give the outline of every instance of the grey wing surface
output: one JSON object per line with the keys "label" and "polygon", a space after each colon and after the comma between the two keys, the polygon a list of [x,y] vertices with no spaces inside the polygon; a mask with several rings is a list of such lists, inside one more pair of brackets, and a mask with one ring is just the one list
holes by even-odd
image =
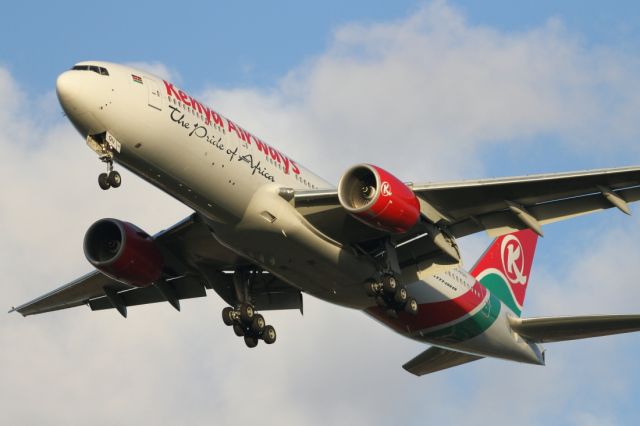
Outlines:
{"label": "grey wing surface", "polygon": [[471,362],[477,360],[482,359],[482,357],[445,349],[433,346],[423,352],[402,366],[403,368],[414,375],[421,376]]}
{"label": "grey wing surface", "polygon": [[[126,317],[126,306],[130,306],[167,301],[179,310],[179,300],[206,296],[206,289],[213,289],[229,304],[236,304],[235,293],[233,287],[233,273],[238,270],[252,267],[248,262],[217,242],[206,225],[194,214],[170,228],[155,235],[154,239],[163,254],[168,278],[161,283],[143,288],[138,288],[124,284],[112,279],[98,271],[91,272],[55,290],[13,309],[25,316],[54,311],[87,304],[93,310],[116,308]],[[268,274],[261,274],[252,289],[252,295],[258,309],[301,309],[302,304],[300,291]]]}
{"label": "grey wing surface", "polygon": [[[421,203],[421,212],[431,222],[437,224],[456,238],[484,231],[493,237],[529,227],[541,232],[540,226],[546,224],[613,207],[630,214],[629,203],[640,199],[640,167],[625,167],[566,173],[544,174],[515,177],[410,185]],[[355,243],[379,238],[386,235],[355,220],[339,206],[337,190],[297,191],[293,198],[296,208],[311,223],[328,236],[342,243]],[[397,242],[414,238],[419,230],[396,238]]]}
{"label": "grey wing surface", "polygon": [[593,315],[591,316],[549,317],[533,318],[514,318],[510,319],[511,326],[518,334],[528,340],[540,343],[556,342],[619,334],[640,331],[640,315]]}

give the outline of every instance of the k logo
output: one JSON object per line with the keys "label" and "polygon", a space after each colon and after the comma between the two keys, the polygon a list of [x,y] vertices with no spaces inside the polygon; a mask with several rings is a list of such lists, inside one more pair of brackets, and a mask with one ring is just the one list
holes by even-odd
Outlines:
{"label": "k logo", "polygon": [[513,235],[508,235],[504,237],[501,246],[501,254],[503,270],[508,280],[513,284],[525,285],[527,281],[527,276],[524,275],[525,261],[525,257],[523,248],[519,240]]}
{"label": "k logo", "polygon": [[387,197],[392,195],[390,184],[386,181],[384,181],[381,186],[381,192],[383,196]]}

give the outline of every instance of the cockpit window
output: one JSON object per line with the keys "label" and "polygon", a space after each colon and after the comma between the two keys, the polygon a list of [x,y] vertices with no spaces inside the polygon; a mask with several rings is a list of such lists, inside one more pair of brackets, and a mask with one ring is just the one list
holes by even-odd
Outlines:
{"label": "cockpit window", "polygon": [[93,65],[76,65],[71,69],[73,70],[88,71],[92,71],[98,74],[106,76],[109,76],[109,71],[105,68]]}

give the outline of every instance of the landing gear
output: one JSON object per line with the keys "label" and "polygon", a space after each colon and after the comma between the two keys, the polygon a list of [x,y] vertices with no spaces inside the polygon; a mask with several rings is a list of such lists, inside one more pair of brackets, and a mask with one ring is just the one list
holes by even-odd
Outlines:
{"label": "landing gear", "polygon": [[106,190],[112,187],[116,188],[120,187],[122,180],[121,176],[118,171],[113,170],[113,154],[110,149],[103,147],[102,152],[99,159],[107,165],[107,173],[101,173],[98,178],[98,182],[101,189]]}
{"label": "landing gear", "polygon": [[111,186],[109,182],[108,175],[107,173],[101,173],[98,178],[98,182],[101,189],[106,190],[108,190],[110,187]]}
{"label": "landing gear", "polygon": [[122,178],[121,180],[121,175],[116,171],[112,170],[108,175],[108,181],[111,187],[116,188],[118,188],[121,184]]}
{"label": "landing gear", "polygon": [[116,171],[112,171],[108,173],[101,173],[98,178],[98,182],[101,189],[106,190],[112,187],[117,189],[121,184],[122,179],[120,174]]}
{"label": "landing gear", "polygon": [[239,337],[244,337],[245,344],[250,348],[256,347],[261,338],[266,344],[273,344],[276,340],[276,332],[273,326],[267,325],[264,317],[260,314],[256,313],[252,305],[247,303],[241,303],[237,308],[226,307],[222,311],[222,318],[225,325],[232,326],[234,333]]}
{"label": "landing gear", "polygon": [[112,187],[117,188],[121,185],[122,179],[119,173],[113,170],[114,157],[114,153],[121,153],[121,144],[113,135],[108,132],[103,132],[101,133],[87,136],[87,144],[92,150],[98,154],[100,161],[107,164],[107,169],[106,173],[101,173],[98,178],[98,182],[101,189],[106,190]]}
{"label": "landing gear", "polygon": [[378,306],[386,310],[389,316],[397,317],[398,313],[403,311],[413,315],[417,314],[418,310],[418,304],[416,300],[410,297],[405,287],[400,284],[396,277],[390,274],[386,274],[378,281],[370,281],[365,284],[365,290],[369,296],[374,297]]}
{"label": "landing gear", "polygon": [[406,312],[413,315],[417,314],[419,306],[416,300],[409,295],[407,289],[403,286],[398,278],[402,272],[399,264],[395,245],[392,243],[391,239],[388,238],[380,242],[380,247],[381,255],[379,256],[378,271],[378,279],[369,281],[365,283],[365,290],[368,296],[375,298],[376,304],[381,308],[386,311],[389,316],[396,318],[400,312]]}

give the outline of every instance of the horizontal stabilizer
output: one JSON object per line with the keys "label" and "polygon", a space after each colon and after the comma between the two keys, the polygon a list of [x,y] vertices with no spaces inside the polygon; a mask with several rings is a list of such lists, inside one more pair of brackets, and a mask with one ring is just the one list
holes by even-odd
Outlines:
{"label": "horizontal stabilizer", "polygon": [[640,315],[595,315],[591,316],[555,317],[527,318],[529,319],[514,318],[510,319],[512,329],[522,337],[530,341],[539,343],[563,341],[610,335],[640,331]]}
{"label": "horizontal stabilizer", "polygon": [[402,366],[403,368],[414,375],[420,376],[446,369],[474,361],[483,358],[481,357],[435,347],[431,347]]}

